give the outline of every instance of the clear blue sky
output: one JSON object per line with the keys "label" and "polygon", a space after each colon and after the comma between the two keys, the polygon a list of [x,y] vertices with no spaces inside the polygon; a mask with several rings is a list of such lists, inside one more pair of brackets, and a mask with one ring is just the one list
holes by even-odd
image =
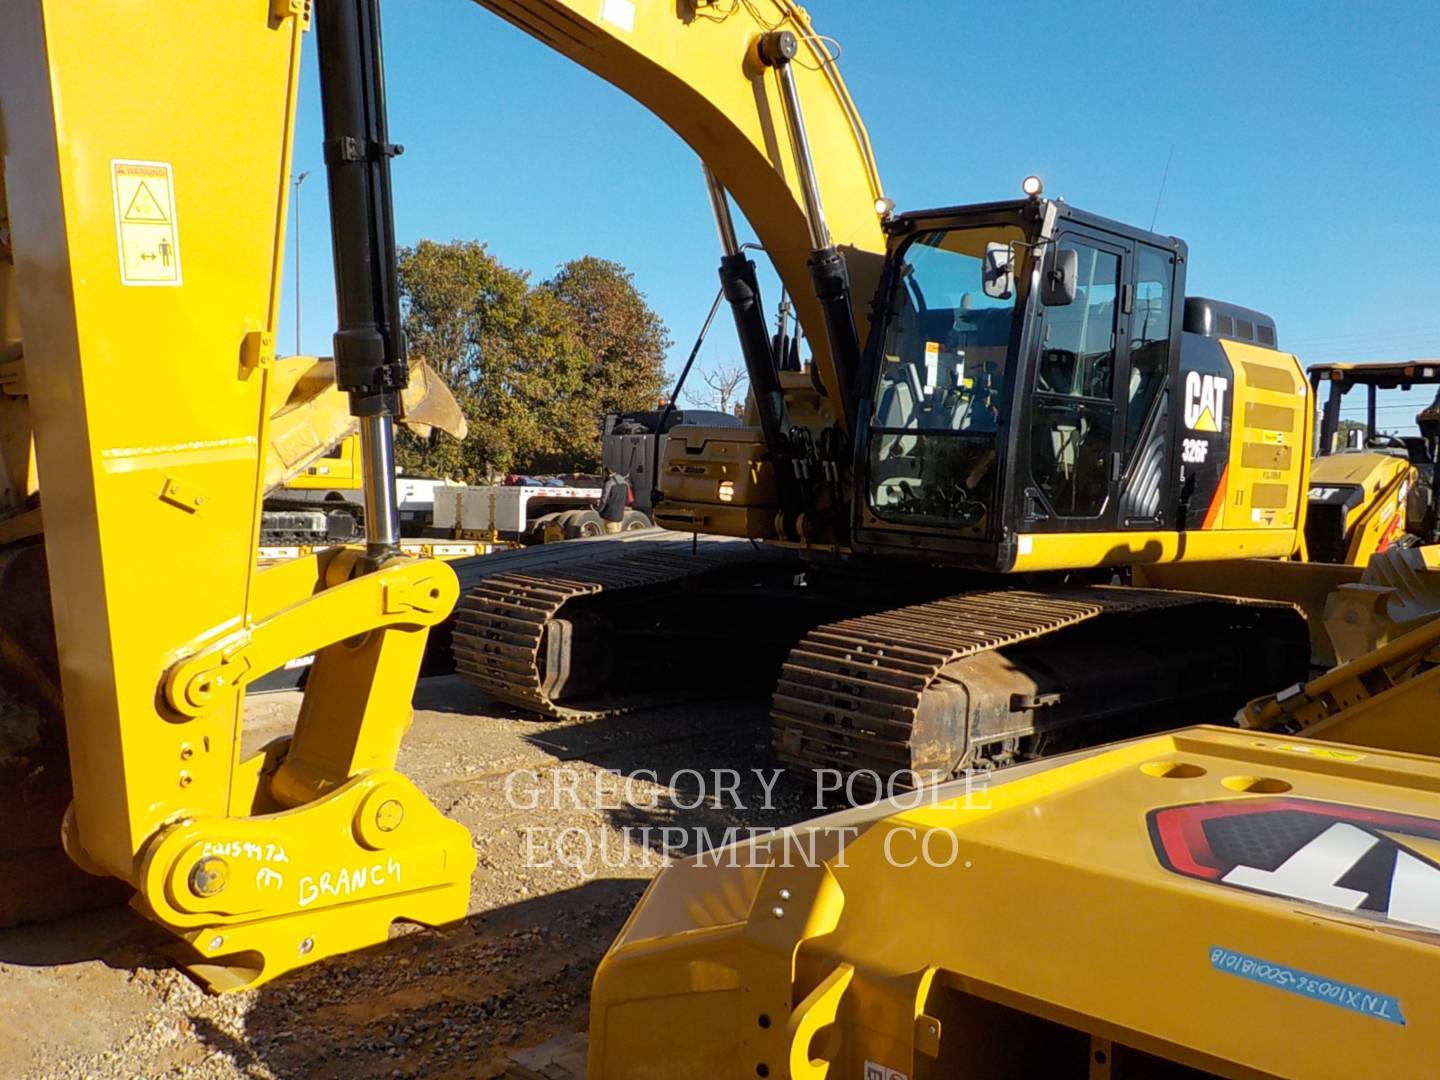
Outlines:
{"label": "clear blue sky", "polygon": [[[1028,172],[1073,204],[1142,226],[1150,224],[1169,148],[1175,148],[1155,228],[1185,238],[1190,248],[1189,293],[1228,299],[1269,312],[1278,322],[1282,344],[1306,361],[1440,357],[1440,253],[1430,199],[1440,167],[1440,7],[1432,2],[1081,3],[975,4],[943,0],[814,0],[808,5],[817,31],[839,39],[843,74],[867,124],[887,191],[901,209],[1012,197]],[[671,373],[678,370],[714,295],[718,252],[696,158],[660,121],[619,92],[467,0],[387,0],[384,8],[391,133],[407,150],[394,166],[398,240],[480,238],[505,262],[544,277],[566,259],[590,252],[625,264],[672,332]],[[303,190],[303,350],[328,355],[334,315],[314,50],[308,40],[295,168],[313,171]],[[724,321],[702,353],[702,365],[735,361],[734,333]],[[288,352],[294,331],[292,242],[279,340]],[[1382,412],[1383,424],[1405,428],[1419,400]]]}

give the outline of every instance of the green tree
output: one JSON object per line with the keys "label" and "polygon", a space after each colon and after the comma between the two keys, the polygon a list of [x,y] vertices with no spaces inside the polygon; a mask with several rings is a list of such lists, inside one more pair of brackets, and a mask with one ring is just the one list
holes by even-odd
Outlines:
{"label": "green tree", "polygon": [[404,468],[474,482],[507,471],[587,471],[599,466],[599,419],[607,409],[651,408],[664,383],[665,328],[621,265],[587,256],[563,265],[551,280],[532,288],[525,273],[507,268],[478,241],[423,242],[399,252],[399,273],[409,350],[429,361],[453,389],[471,427],[463,446],[441,435],[427,441],[405,436],[398,453]]}
{"label": "green tree", "polygon": [[567,427],[571,451],[590,468],[597,466],[600,456],[599,420],[606,412],[653,409],[667,389],[665,354],[671,343],[666,327],[635,286],[632,274],[619,263],[589,255],[561,264],[555,275],[540,287],[564,306],[586,357],[585,394],[575,410],[571,410]]}

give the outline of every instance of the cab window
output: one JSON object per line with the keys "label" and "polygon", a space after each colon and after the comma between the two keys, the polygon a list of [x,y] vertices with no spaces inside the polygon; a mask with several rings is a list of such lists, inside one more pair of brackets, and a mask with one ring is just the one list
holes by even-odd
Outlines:
{"label": "cab window", "polygon": [[1032,405],[1031,474],[1053,512],[1065,518],[1094,518],[1104,511],[1110,488],[1110,456],[1116,421],[1116,406],[1112,396],[1116,353],[1116,333],[1121,256],[1071,237],[1062,240],[1059,248],[1077,252],[1076,299],[1069,305],[1047,308]]}
{"label": "cab window", "polygon": [[1164,384],[1169,367],[1174,259],[1173,254],[1142,244],[1138,250],[1136,290],[1131,323],[1130,370],[1125,438],[1125,458],[1129,459]]}
{"label": "cab window", "polygon": [[1079,258],[1075,301],[1065,307],[1049,309],[1046,314],[1046,326],[1036,390],[1043,393],[1100,399],[1111,399],[1115,354],[1115,335],[1120,259],[1118,255],[1067,238],[1059,244],[1062,250],[1075,250]]}
{"label": "cab window", "polygon": [[[918,237],[906,250],[892,315],[886,333],[883,361],[872,423],[881,428],[986,433],[995,431],[1007,372],[1007,359],[1016,301],[1013,294],[1002,299],[985,295],[983,274],[986,243],[1022,240],[1019,230],[968,228],[932,232]],[[1015,245],[1017,261],[1025,260],[1024,248]],[[1017,280],[1024,271],[1017,266]]]}
{"label": "cab window", "polygon": [[[961,535],[982,536],[988,530],[997,481],[996,431],[1010,395],[1010,348],[1030,251],[1023,230],[1005,224],[920,232],[899,254],[877,378],[868,451],[869,503],[875,514],[887,520],[942,526]],[[992,276],[987,282],[987,247],[1008,248],[1015,275],[1007,296]]]}

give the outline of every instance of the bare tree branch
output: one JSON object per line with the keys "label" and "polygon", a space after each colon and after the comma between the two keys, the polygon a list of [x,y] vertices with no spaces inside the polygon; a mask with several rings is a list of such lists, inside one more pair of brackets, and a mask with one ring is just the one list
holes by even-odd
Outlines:
{"label": "bare tree branch", "polygon": [[687,388],[682,394],[693,406],[732,414],[743,404],[748,388],[747,374],[743,366],[728,366],[723,364],[701,374],[701,379],[709,391],[696,392]]}

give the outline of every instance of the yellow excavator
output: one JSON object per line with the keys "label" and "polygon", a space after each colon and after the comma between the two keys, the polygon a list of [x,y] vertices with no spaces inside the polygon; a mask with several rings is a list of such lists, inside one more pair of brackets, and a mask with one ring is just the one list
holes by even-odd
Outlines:
{"label": "yellow excavator", "polygon": [[[76,864],[134,886],[136,907],[172,932],[191,972],[218,990],[254,984],[327,955],[384,940],[393,921],[448,922],[464,915],[475,857],[468,838],[393,767],[426,637],[458,599],[448,565],[398,556],[391,449],[409,370],[398,319],[378,10],[375,0],[217,2],[174,11],[119,1],[8,0],[0,43],[6,233],[4,312],[7,362],[21,361],[26,431],[40,483],[58,678],[75,791],[62,834]],[[531,608],[553,658],[587,642],[582,606],[604,626],[606,595],[654,584],[769,612],[869,608],[815,629],[797,651],[824,674],[798,699],[821,714],[781,748],[808,762],[807,737],[848,766],[877,742],[922,761],[915,723],[932,724],[942,768],[1024,756],[1061,727],[1110,738],[1132,713],[1180,715],[1305,666],[1304,630],[1289,608],[1093,584],[1145,561],[1291,556],[1302,548],[1311,410],[1303,372],[1244,310],[1183,295],[1184,244],[1076,211],[1036,190],[1013,202],[894,216],[880,192],[862,128],[827,49],[789,0],[495,0],[487,5],[649,104],[702,155],[726,253],[722,272],[755,388],[754,429],[671,437],[661,485],[675,524],[769,540],[767,564],[649,556],[648,583],[628,564],[567,568],[556,609]],[[775,857],[775,837],[731,867],[678,867],[662,875],[626,927],[595,983],[594,1077],[1052,1075],[1138,1075],[1155,1060],[1232,1075],[1355,1075],[1372,1052],[1418,1076],[1437,1050],[1427,821],[1436,818],[1433,763],[1387,750],[1331,752],[1300,734],[1201,730],[1009,769],[979,814],[949,799],[901,813],[885,805],[802,831],[831,844],[846,821],[863,829],[841,857],[823,847],[805,866]],[[282,403],[273,335],[300,45],[315,20],[338,289],[334,379],[359,423],[368,543],[257,570],[255,556],[272,420]],[[1342,828],[1350,863],[1326,849],[1332,892],[1266,889],[1299,848],[1283,810],[1364,832],[1392,858],[1389,895],[1345,878],[1365,853]],[[293,736],[242,755],[244,689],[267,670],[318,651]],[[745,211],[794,300],[813,360],[765,330],[753,272],[728,223],[727,190]],[[1294,793],[1259,830],[1212,839],[1209,808]],[[470,618],[467,633],[523,671],[537,640]],[[1034,683],[996,696],[973,671],[985,655]],[[33,547],[39,506],[26,503],[3,526]],[[777,583],[795,578],[796,552],[816,600]],[[1252,342],[1221,332],[1221,318],[1252,322]],[[488,577],[467,598],[502,594],[516,583]],[[855,293],[876,298],[868,321],[853,319]],[[1045,680],[1090,687],[1072,703]],[[1126,671],[1168,670],[1139,689]]]}
{"label": "yellow excavator", "polygon": [[[1301,556],[1313,425],[1307,378],[1264,314],[1186,293],[1187,245],[1047,198],[1033,177],[1018,200],[896,214],[882,190],[863,127],[831,55],[801,9],[789,3],[577,4],[503,2],[485,5],[646,104],[700,153],[722,250],[720,280],[734,317],[752,391],[746,428],[673,431],[665,446],[654,519],[667,528],[765,541],[759,549],[729,545],[683,557],[679,541],[611,545],[556,568],[522,560],[458,566],[464,596],[451,639],[458,670],[492,696],[548,716],[598,716],[648,700],[751,681],[773,694],[773,740],[780,758],[798,769],[829,768],[886,779],[952,775],[1233,710],[1248,697],[1306,674],[1307,629],[1291,605],[1128,586],[1131,567]],[[732,197],[755,230],[795,309],[811,358],[802,364],[795,334],[771,334],[756,275],[733,222]]]}

